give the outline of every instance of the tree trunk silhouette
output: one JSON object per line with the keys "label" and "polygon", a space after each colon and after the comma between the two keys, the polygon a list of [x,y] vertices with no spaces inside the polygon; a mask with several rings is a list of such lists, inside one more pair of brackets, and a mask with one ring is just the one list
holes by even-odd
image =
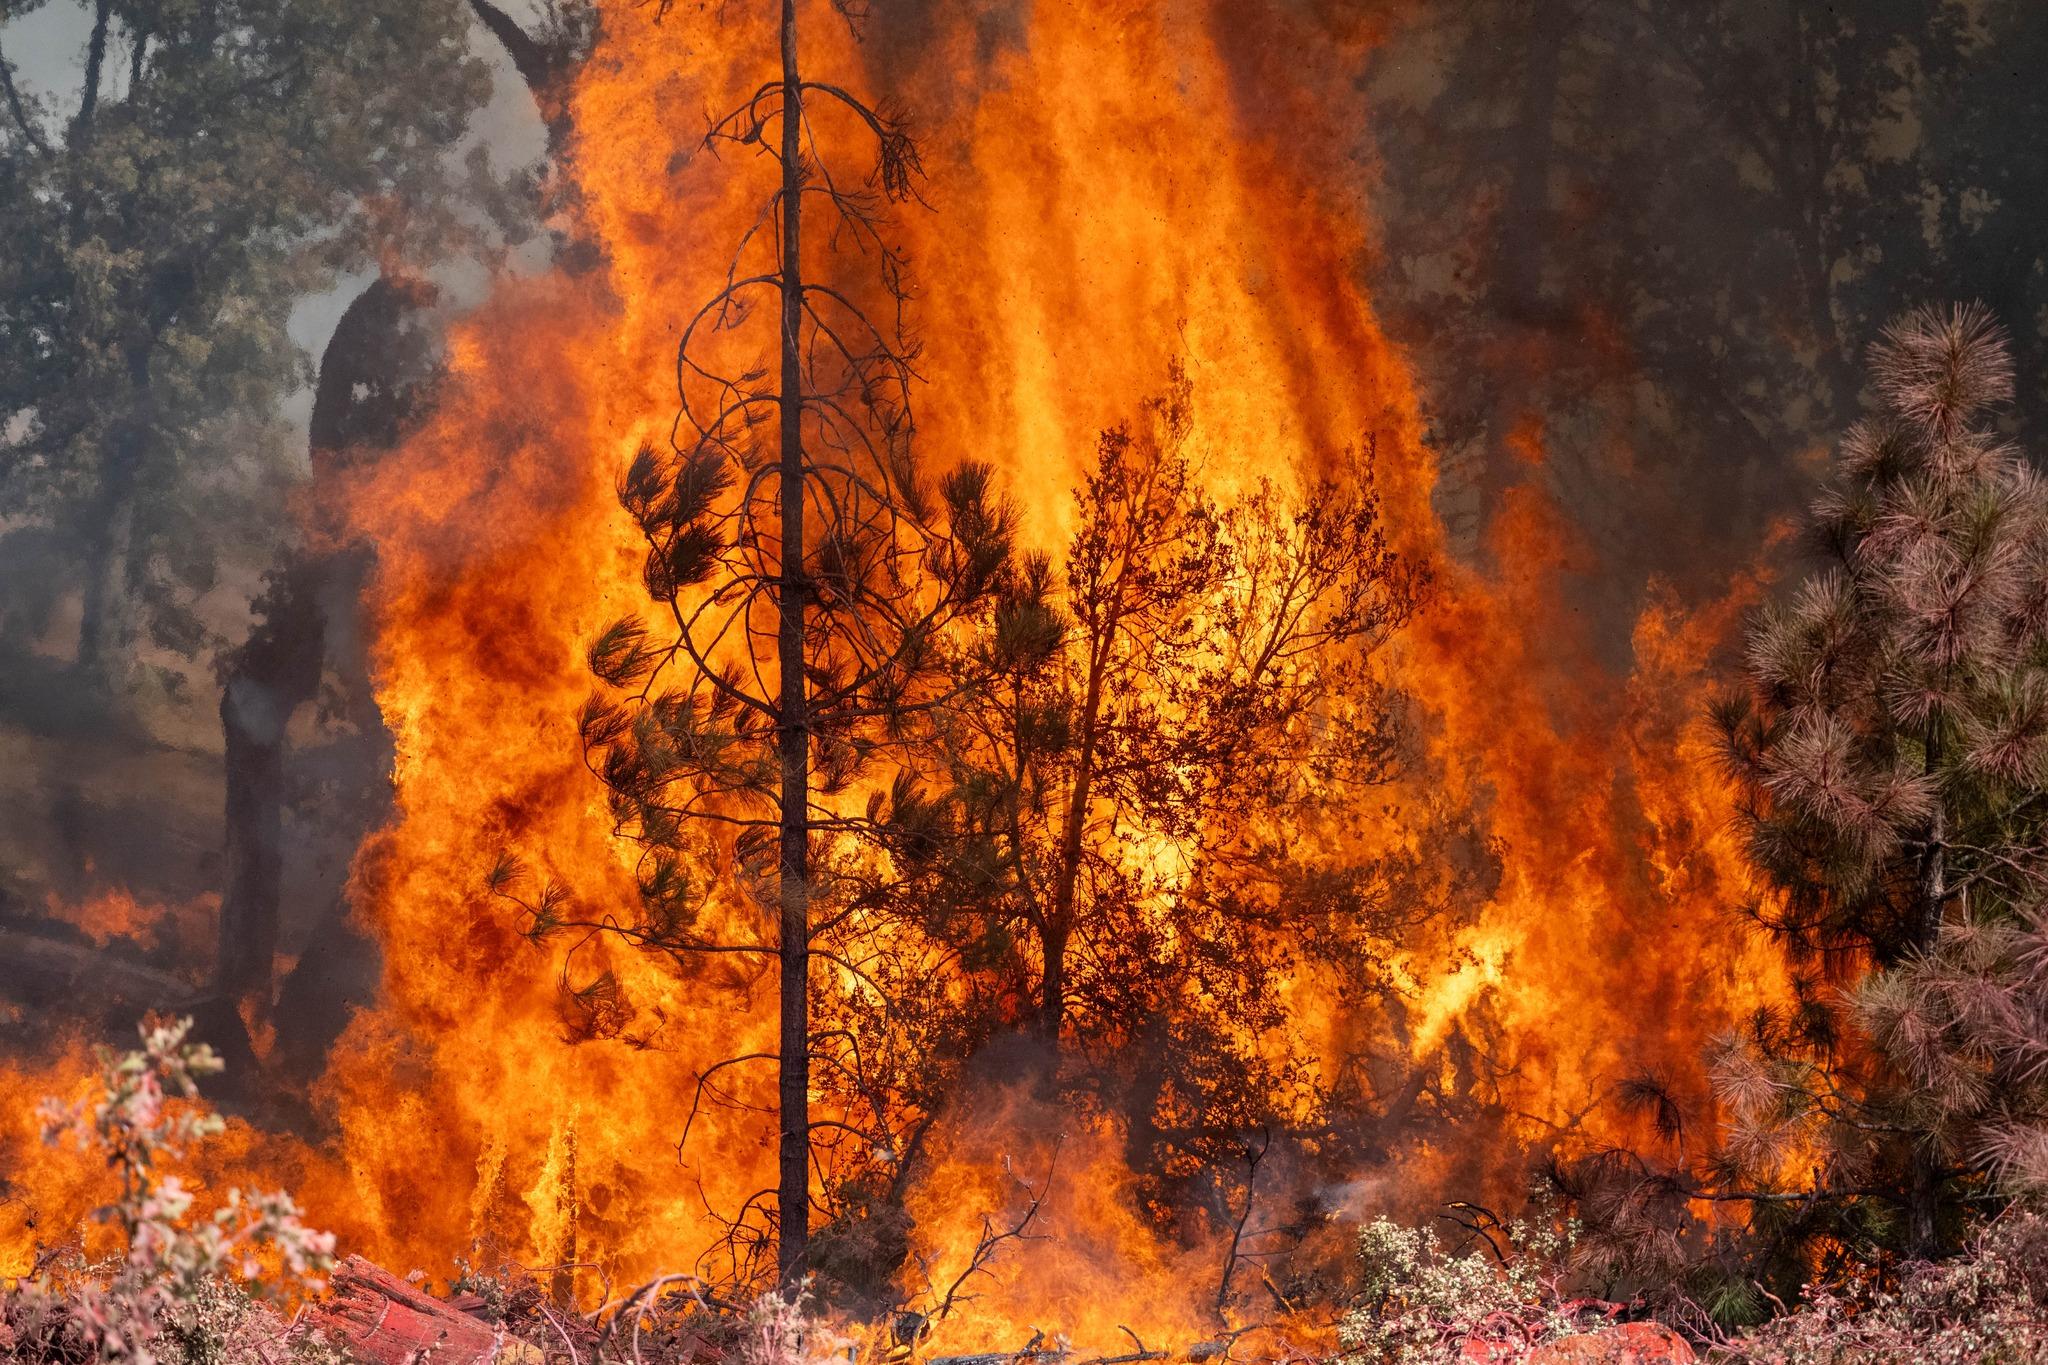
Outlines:
{"label": "tree trunk silhouette", "polygon": [[545,43],[531,36],[503,10],[489,0],[470,0],[471,11],[507,52],[515,68],[532,95],[547,131],[547,150],[551,157],[561,155],[571,130],[568,74],[573,68],[573,55],[557,44]]}
{"label": "tree trunk silhouette", "polygon": [[783,0],[781,24],[782,100],[781,135],[782,207],[780,432],[781,558],[777,600],[779,681],[780,843],[778,864],[780,989],[778,1270],[785,1285],[801,1277],[808,1251],[810,1162],[808,976],[809,950],[809,746],[804,648],[806,595],[804,547],[803,358],[799,345],[804,303],[801,263],[802,125],[795,0]]}
{"label": "tree trunk silhouette", "polygon": [[296,559],[274,583],[265,620],[236,654],[233,669],[224,682],[220,707],[225,749],[226,882],[220,914],[216,974],[216,989],[260,1018],[267,1016],[272,1004],[272,966],[278,944],[283,863],[286,731],[293,713],[316,694],[322,668],[325,618],[314,599],[314,581],[326,569],[322,561]]}
{"label": "tree trunk silhouette", "polygon": [[1043,958],[1038,1030],[1056,1060],[1065,1006],[1065,958],[1076,916],[1077,887],[1093,779],[1105,679],[1116,636],[1116,621],[1104,622],[1093,644],[1080,718],[1080,744],[1061,837],[1061,850],[1051,910],[1041,935]]}
{"label": "tree trunk silhouette", "polygon": [[[363,566],[359,555],[318,556],[289,549],[270,592],[265,620],[228,662],[221,707],[226,754],[227,871],[217,956],[219,990],[268,1010],[272,990],[270,971],[279,929],[287,726],[295,709],[315,696],[330,652],[329,603],[354,603]],[[316,482],[340,461],[394,449],[415,406],[404,343],[405,328],[420,309],[432,303],[437,290],[425,280],[387,273],[374,280],[344,309],[321,357],[309,427],[309,451]],[[559,156],[569,130],[567,87],[576,54],[533,38],[490,0],[470,0],[472,13],[504,48],[535,101],[547,129],[549,156]],[[314,941],[339,947],[336,970],[345,981],[361,975],[362,946],[346,924],[329,924]],[[326,1015],[336,983],[324,979],[320,964],[302,961],[293,978],[314,1013]],[[349,679],[367,692],[367,676]]]}
{"label": "tree trunk silhouette", "polygon": [[[771,1198],[750,1200],[730,1225],[735,1237],[756,1217],[772,1225],[773,1271],[785,1283],[810,1273],[813,1194],[829,1213],[833,1161],[814,1147],[811,959],[837,955],[812,910],[824,893],[810,841],[824,827],[836,838],[879,838],[881,807],[851,808],[846,789],[854,771],[903,741],[902,725],[946,694],[932,681],[934,639],[990,599],[1009,553],[1007,514],[988,503],[988,469],[970,462],[940,481],[938,504],[920,499],[910,453],[911,346],[901,332],[905,261],[878,231],[886,205],[915,196],[916,150],[901,126],[840,86],[802,76],[796,0],[778,0],[775,73],[713,125],[706,137],[777,163],[758,228],[741,236],[723,283],[682,327],[676,344],[678,420],[666,443],[645,442],[629,464],[619,495],[648,544],[644,586],[674,627],[671,648],[655,649],[639,614],[619,618],[591,644],[591,670],[619,699],[595,698],[578,719],[589,767],[614,793],[617,832],[642,844],[640,925],[590,925],[681,956],[703,950],[773,959],[778,982],[777,1046],[717,1063],[774,1063],[777,1172]],[[757,887],[763,921],[742,936],[703,937],[697,851],[680,827],[704,819],[736,832],[733,855]],[[807,96],[822,112],[844,118],[875,146],[874,196],[842,190],[817,166]],[[875,267],[875,283],[898,320],[875,322],[851,281],[809,282],[803,255],[807,222],[827,257],[849,233]],[[746,324],[775,362],[736,373],[706,353],[709,336]],[[572,923],[519,893],[519,860],[507,854],[489,885],[546,935]],[[744,1235],[745,1276],[767,1275],[768,1237],[757,1224]],[[658,733],[630,719],[657,709],[665,713],[658,764],[628,757]],[[863,1131],[834,1117],[826,1132]],[[838,10],[856,33],[860,14]]]}
{"label": "tree trunk silhouette", "polygon": [[136,496],[151,435],[153,409],[148,368],[157,329],[146,325],[146,334],[127,343],[126,365],[131,392],[130,406],[115,425],[88,548],[88,574],[82,607],[77,669],[86,687],[102,702],[110,702],[126,690],[134,643],[140,633],[139,608],[134,582]]}
{"label": "tree trunk silhouette", "polygon": [[[269,1014],[273,993],[272,966],[280,930],[287,729],[294,711],[315,697],[328,656],[329,619],[321,599],[351,556],[320,555],[289,549],[258,607],[263,619],[225,662],[220,710],[225,750],[226,875],[216,951],[216,990],[261,1017]],[[309,453],[317,480],[348,452],[384,451],[396,444],[408,405],[400,342],[408,317],[431,296],[426,286],[381,275],[345,309],[322,355],[309,427]]]}

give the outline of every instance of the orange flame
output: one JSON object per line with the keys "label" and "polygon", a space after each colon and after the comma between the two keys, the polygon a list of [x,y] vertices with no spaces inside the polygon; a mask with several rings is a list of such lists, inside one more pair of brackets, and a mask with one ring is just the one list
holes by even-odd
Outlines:
{"label": "orange flame", "polygon": [[[1564,599],[1560,567],[1585,555],[1556,511],[1524,489],[1502,507],[1481,570],[1451,555],[1432,505],[1437,479],[1408,372],[1356,282],[1371,236],[1324,109],[1366,33],[1317,31],[1313,19],[1118,0],[1041,0],[1006,19],[975,6],[933,7],[912,51],[852,44],[822,4],[807,23],[813,62],[931,104],[923,130],[933,210],[905,214],[924,349],[920,436],[932,458],[989,457],[1004,467],[1031,540],[1056,547],[1072,523],[1071,490],[1098,429],[1128,414],[1180,356],[1196,386],[1196,454],[1221,490],[1268,475],[1288,485],[1370,441],[1399,548],[1437,568],[1439,600],[1399,647],[1399,679],[1419,700],[1444,797],[1476,806],[1505,849],[1500,887],[1460,933],[1461,967],[1417,956],[1407,1044],[1419,1065],[1484,1012],[1499,1056],[1498,1107],[1530,1139],[1580,1115],[1582,1133],[1609,1132],[1595,1102],[1621,1073],[1646,1062],[1693,1072],[1703,1039],[1782,987],[1771,961],[1727,919],[1740,871],[1718,786],[1689,726],[1710,654],[1754,591],[1746,585],[1696,617],[1658,599],[1636,625],[1634,678],[1613,679]],[[604,248],[603,270],[507,279],[453,334],[438,408],[404,447],[321,495],[378,551],[368,595],[379,705],[396,741],[397,817],[360,852],[351,887],[356,914],[384,948],[384,999],[352,1022],[317,1093],[334,1133],[317,1151],[281,1138],[249,1140],[248,1161],[289,1178],[316,1219],[392,1266],[445,1273],[452,1255],[483,1247],[534,1263],[599,1257],[614,1281],[693,1263],[728,1213],[773,1181],[773,1133],[754,1115],[709,1110],[680,1155],[675,1142],[698,1070],[719,1058],[773,1049],[772,994],[684,981],[642,957],[590,945],[568,971],[614,971],[638,1010],[620,1038],[565,1043],[554,964],[476,892],[498,849],[534,850],[594,903],[632,888],[574,734],[588,638],[641,597],[635,539],[614,499],[615,478],[636,441],[667,433],[679,324],[709,292],[750,209],[749,166],[699,149],[704,114],[753,86],[773,48],[762,5],[656,9],[619,0],[573,96],[578,230]],[[960,1342],[1021,1344],[1032,1324],[1105,1347],[1127,1326],[1155,1344],[1213,1333],[1218,1249],[1160,1233],[1135,1206],[1114,1141],[1086,1129],[1068,1133],[1044,1227],[1054,1242],[1000,1266],[953,1330]],[[911,1193],[917,1257],[940,1279],[1049,1161],[1048,1123],[1004,1097],[945,1140],[936,1170]],[[1311,1038],[1350,1028],[1342,983],[1299,982],[1289,998]],[[1517,452],[1540,461],[1541,433],[1523,430]]]}

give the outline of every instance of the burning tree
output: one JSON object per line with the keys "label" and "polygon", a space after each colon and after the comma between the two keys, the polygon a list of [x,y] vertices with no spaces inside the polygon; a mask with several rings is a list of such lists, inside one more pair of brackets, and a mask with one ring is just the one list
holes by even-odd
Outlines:
{"label": "burning tree", "polygon": [[1206,492],[1194,453],[1193,389],[1179,369],[1139,422],[1104,431],[1077,500],[1078,524],[1062,558],[1030,557],[961,671],[984,681],[954,697],[940,715],[935,781],[907,797],[887,832],[898,911],[945,951],[947,995],[929,1002],[914,979],[898,986],[931,1035],[917,1052],[957,1057],[1010,1032],[1032,1038],[1035,1074],[1048,1097],[1102,1107],[1126,1123],[1135,1164],[1150,1177],[1220,1184],[1239,1162],[1253,1169],[1274,1137],[1271,1122],[1321,1118],[1309,1048],[1260,1046],[1288,1024],[1279,986],[1313,963],[1334,965],[1354,991],[1370,991],[1402,930],[1441,908],[1423,886],[1434,873],[1370,843],[1349,826],[1363,799],[1407,770],[1402,710],[1378,670],[1378,655],[1424,601],[1429,576],[1386,545],[1368,459],[1354,461],[1346,480],[1314,479],[1297,495],[1261,481],[1230,502]]}
{"label": "burning tree", "polygon": [[[1730,1122],[1724,1150],[1700,1177],[1663,1181],[1666,1194],[1746,1202],[1757,1239],[1733,1284],[1739,1301],[1760,1272],[1779,1275],[1788,1293],[1812,1273],[1811,1248],[1863,1260],[1892,1249],[1923,1257],[1954,1245],[1967,1204],[2048,1183],[2048,852],[2048,499],[2032,466],[1988,425],[1986,415],[2013,392],[2005,337],[1981,307],[1915,311],[1888,329],[1871,363],[1880,411],[1844,436],[1836,476],[1811,515],[1823,566],[1755,623],[1748,640],[1749,686],[1715,711],[1761,893],[1748,910],[1810,968],[1797,1008],[1764,1013],[1717,1049],[1713,1074]],[[1651,1209],[1640,1180],[1628,1197],[1601,1196],[1606,1215]]]}
{"label": "burning tree", "polygon": [[[580,718],[589,764],[607,786],[619,832],[640,845],[638,914],[592,925],[681,960],[709,953],[773,959],[780,977],[777,1050],[727,1059],[703,1070],[699,1088],[725,1066],[772,1061],[778,1070],[779,1171],[772,1218],[780,1275],[786,1282],[807,1270],[815,1131],[883,1148],[885,1114],[812,1119],[813,1062],[857,1071],[860,1063],[812,1028],[813,958],[824,958],[847,989],[873,989],[857,953],[866,924],[839,896],[834,867],[889,818],[887,790],[905,768],[913,719],[959,688],[940,642],[994,599],[1008,565],[1010,522],[982,465],[960,464],[931,489],[913,456],[914,347],[905,330],[906,263],[882,233],[885,206],[913,198],[919,158],[899,121],[837,85],[806,78],[799,64],[797,5],[783,0],[779,23],[781,73],[712,125],[706,143],[767,156],[780,172],[719,287],[684,325],[677,351],[678,413],[666,446],[644,445],[624,475],[619,496],[646,539],[645,588],[664,619],[657,630],[636,616],[616,622],[589,647],[590,666],[606,687]],[[825,151],[844,131],[868,140],[874,159],[863,184],[843,182]],[[526,903],[537,936],[573,923],[565,898],[551,888]],[[753,1201],[733,1217],[737,1240],[748,1225]],[[494,878],[501,892],[512,884],[509,863]],[[723,888],[704,869],[730,870]],[[603,981],[585,992],[601,1006]]]}

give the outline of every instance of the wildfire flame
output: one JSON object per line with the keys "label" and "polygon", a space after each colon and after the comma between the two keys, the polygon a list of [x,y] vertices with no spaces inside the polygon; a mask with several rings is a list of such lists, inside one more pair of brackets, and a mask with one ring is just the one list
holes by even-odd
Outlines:
{"label": "wildfire flame", "polygon": [[[917,113],[932,201],[896,224],[917,271],[914,323],[923,340],[920,438],[928,457],[997,461],[1034,545],[1059,547],[1095,431],[1128,415],[1179,357],[1195,384],[1200,468],[1222,493],[1262,476],[1295,485],[1369,443],[1398,549],[1437,571],[1437,598],[1396,651],[1445,799],[1475,807],[1502,848],[1500,884],[1459,931],[1451,961],[1417,955],[1404,1044],[1418,1067],[1453,1067],[1445,1042],[1483,1017],[1495,1050],[1494,1103],[1520,1136],[1539,1137],[1575,1116],[1588,1137],[1619,1130],[1596,1103],[1621,1074],[1649,1063],[1696,1078],[1703,1040],[1783,989],[1771,960],[1731,926],[1740,873],[1723,795],[1689,728],[1711,653],[1756,590],[1748,584],[1697,616],[1658,599],[1635,628],[1635,677],[1614,679],[1564,600],[1559,566],[1579,553],[1565,519],[1526,489],[1507,500],[1477,566],[1451,555],[1432,503],[1437,478],[1406,364],[1381,333],[1358,279],[1372,242],[1357,168],[1316,111],[1355,96],[1343,73],[1375,35],[1235,6],[1044,0],[1024,7],[928,6],[914,45],[854,42],[822,5],[805,33],[818,67],[860,73]],[[615,479],[636,443],[670,427],[676,329],[709,292],[752,212],[747,166],[701,149],[705,113],[755,85],[774,46],[765,6],[656,7],[620,0],[572,97],[575,232],[602,247],[602,268],[506,279],[453,333],[436,408],[401,450],[342,474],[317,499],[378,553],[367,596],[379,706],[396,742],[396,818],[359,853],[350,890],[356,916],[384,949],[382,1001],[353,1018],[315,1095],[333,1130],[317,1143],[243,1130],[216,1176],[284,1182],[351,1250],[445,1275],[451,1254],[484,1247],[535,1265],[602,1259],[613,1283],[692,1263],[728,1214],[773,1181],[773,1132],[756,1115],[708,1109],[680,1154],[677,1136],[696,1076],[715,1059],[773,1049],[773,984],[684,979],[628,951],[603,957],[638,1011],[621,1038],[564,1042],[556,965],[476,890],[499,849],[534,850],[593,901],[631,895],[630,868],[579,753],[574,716],[589,686],[582,651],[603,623],[640,603],[638,540],[616,503]],[[1164,1238],[1135,1206],[1116,1143],[1084,1129],[1066,1134],[1038,1245],[1003,1264],[951,1330],[959,1342],[1021,1344],[1035,1325],[1106,1345],[1126,1326],[1153,1343],[1212,1335],[1217,1249]],[[1051,1158],[1048,1121],[1003,1110],[961,1125],[910,1197],[915,1252],[941,1278]],[[54,1223],[77,1215],[94,1193],[16,1132],[9,1179]],[[1300,981],[1288,995],[1305,1035],[1337,1047],[1351,1023],[1343,982]],[[84,1059],[2,1079],[10,1113]],[[0,1224],[10,1266],[43,1233]],[[1316,837],[1392,840],[1361,812],[1359,828]],[[1410,1154],[1416,1181],[1447,1153]]]}

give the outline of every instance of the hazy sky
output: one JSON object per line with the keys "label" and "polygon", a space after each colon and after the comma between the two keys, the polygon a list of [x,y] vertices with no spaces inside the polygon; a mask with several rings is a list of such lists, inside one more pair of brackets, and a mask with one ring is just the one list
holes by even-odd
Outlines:
{"label": "hazy sky", "polygon": [[[91,26],[91,7],[82,0],[52,0],[25,15],[0,22],[0,49],[14,68],[22,93],[51,102],[45,112],[59,120],[76,106]],[[450,152],[451,171],[458,167],[474,141],[488,144],[494,163],[503,171],[538,160],[545,148],[545,132],[531,99],[502,48],[480,25],[472,25],[471,49],[489,65],[493,80],[492,98],[473,123],[470,137]],[[290,319],[291,336],[317,358],[346,304],[368,283],[368,275],[341,279],[331,291],[305,299]],[[457,299],[472,296],[481,279],[455,262],[441,281]],[[125,40],[117,34],[112,40],[107,69],[111,90],[118,92],[127,72]],[[303,426],[311,411],[310,387],[287,402],[286,411]],[[534,12],[530,0],[499,0],[508,13],[525,22]]]}

